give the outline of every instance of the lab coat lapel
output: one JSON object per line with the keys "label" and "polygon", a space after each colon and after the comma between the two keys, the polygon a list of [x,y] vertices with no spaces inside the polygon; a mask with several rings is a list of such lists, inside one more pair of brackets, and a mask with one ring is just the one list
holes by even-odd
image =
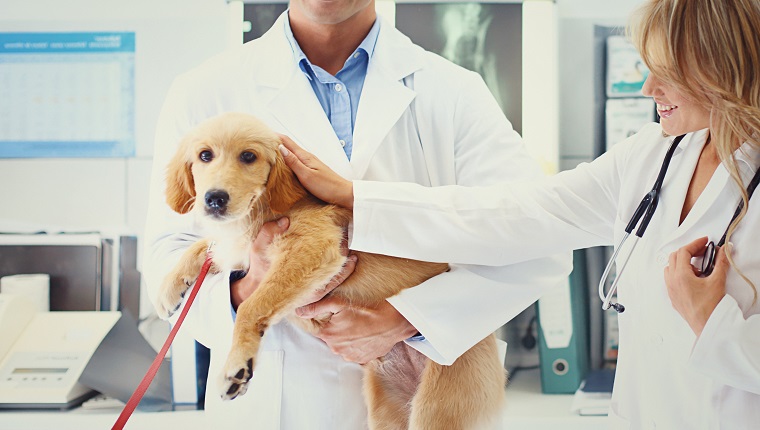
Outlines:
{"label": "lab coat lapel", "polygon": [[354,138],[351,165],[353,169],[354,178],[363,178],[375,153],[389,132],[406,110],[416,95],[415,91],[405,86],[402,81],[403,79],[421,68],[420,50],[412,44],[410,40],[385,21],[381,21],[381,29],[372,59],[370,61],[358,109],[353,138]]}
{"label": "lab coat lapel", "polygon": [[[741,193],[724,164],[720,164],[714,174],[687,217],[681,225],[672,240],[694,227],[717,202],[724,195],[733,196],[734,205],[730,205],[731,210],[727,210],[721,215],[726,218],[720,225],[727,227],[733,213],[741,198]],[[750,144],[746,144],[734,153],[744,184],[745,190],[754,175],[758,165],[758,152]],[[723,234],[724,230],[709,233],[717,235],[712,239],[717,240]]]}
{"label": "lab coat lapel", "polygon": [[[725,189],[730,175],[723,166],[719,165],[706,187],[702,192],[687,216],[679,226],[680,218],[687,192],[707,136],[706,130],[702,130],[691,135],[687,144],[688,148],[683,151],[677,161],[674,156],[673,163],[678,163],[684,171],[675,178],[672,188],[680,191],[678,195],[667,201],[673,201],[673,207],[669,211],[667,222],[677,227],[664,237],[663,246],[677,239],[687,232],[699,222]],[[667,192],[664,188],[663,193]]]}
{"label": "lab coat lapel", "polygon": [[285,12],[263,37],[272,38],[267,42],[272,46],[271,55],[267,55],[267,61],[259,61],[257,66],[262,68],[260,84],[272,88],[275,93],[267,105],[269,112],[281,126],[284,132],[306,150],[313,154],[345,178],[352,178],[351,167],[335,133],[326,116],[307,78],[298,66],[286,37],[284,29],[284,19],[288,18]]}
{"label": "lab coat lapel", "polygon": [[709,208],[713,206],[721,193],[725,192],[730,176],[725,168],[721,163],[717,168],[708,184],[702,192],[687,216],[676,231],[671,240],[690,229],[702,219]]}
{"label": "lab coat lapel", "polygon": [[352,178],[351,167],[335,133],[305,75],[298,69],[292,75],[289,81],[272,100],[269,105],[270,112],[280,123],[286,131],[298,144],[321,160],[342,176],[348,179]]}

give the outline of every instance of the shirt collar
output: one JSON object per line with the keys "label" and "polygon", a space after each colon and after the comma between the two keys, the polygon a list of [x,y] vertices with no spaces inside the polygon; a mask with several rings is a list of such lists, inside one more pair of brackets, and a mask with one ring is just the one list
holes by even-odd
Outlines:
{"label": "shirt collar", "polygon": [[744,165],[744,172],[746,175],[753,176],[756,171],[760,168],[760,149],[756,148],[753,144],[746,142],[734,152],[735,159]]}
{"label": "shirt collar", "polygon": [[[285,20],[285,34],[289,44],[293,52],[293,57],[299,66],[309,79],[312,79],[313,69],[310,61],[300,47],[293,34],[289,19],[289,10]],[[346,62],[350,61],[355,54],[362,51],[367,54],[368,59],[372,58],[379,34],[380,28],[380,20],[376,19],[371,29],[365,38]]]}
{"label": "shirt collar", "polygon": [[[737,166],[743,177],[751,178],[760,167],[760,150],[750,143],[746,142],[733,152],[734,157],[737,162]],[[703,148],[710,129],[703,129],[692,133],[691,139],[684,139],[680,144],[676,153],[694,145],[700,152]]]}

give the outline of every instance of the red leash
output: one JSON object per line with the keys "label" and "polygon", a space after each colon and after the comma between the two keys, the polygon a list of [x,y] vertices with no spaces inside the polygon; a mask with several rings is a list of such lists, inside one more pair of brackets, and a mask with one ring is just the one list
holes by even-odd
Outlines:
{"label": "red leash", "polygon": [[111,430],[121,430],[125,425],[144,395],[159,369],[167,352],[189,310],[212,263],[211,257],[209,252],[207,252],[207,257],[201,269],[200,273],[188,298],[186,303],[165,342],[149,369],[136,389],[126,404],[120,415]]}

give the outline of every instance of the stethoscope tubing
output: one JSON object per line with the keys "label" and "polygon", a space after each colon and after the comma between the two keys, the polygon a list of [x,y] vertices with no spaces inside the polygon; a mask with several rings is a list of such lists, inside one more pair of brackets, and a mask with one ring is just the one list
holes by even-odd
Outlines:
{"label": "stethoscope tubing", "polygon": [[[604,287],[610,273],[620,251],[630,235],[630,233],[626,233],[621,240],[607,264],[599,283],[598,288],[598,294],[603,303],[602,309],[606,311],[612,306],[611,303],[612,298],[617,289],[617,285],[619,280],[619,276],[616,276],[607,294],[604,293]],[[633,252],[633,251],[638,243],[638,237],[634,235],[634,241],[623,263],[619,272],[622,273],[627,265]]]}
{"label": "stethoscope tubing", "polygon": [[[646,230],[656,210],[659,200],[659,195],[672,157],[679,144],[685,135],[680,135],[674,139],[666,154],[652,189],[646,194],[638,206],[625,229],[625,234],[616,248],[605,269],[598,285],[598,292],[602,303],[602,309],[606,311],[611,307],[621,314],[625,309],[621,303],[612,303],[611,301],[617,289],[618,283],[624,270],[627,265],[636,246]],[[604,293],[604,288],[612,268],[616,263],[619,252],[638,224],[638,228],[634,236],[634,241],[627,253],[625,259],[620,266],[613,282],[607,294]]]}

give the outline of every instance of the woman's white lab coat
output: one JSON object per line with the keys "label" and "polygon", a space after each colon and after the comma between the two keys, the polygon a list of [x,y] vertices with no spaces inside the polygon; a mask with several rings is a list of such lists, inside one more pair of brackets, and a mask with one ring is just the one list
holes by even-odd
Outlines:
{"label": "woman's white lab coat", "polygon": [[[685,220],[678,225],[684,199],[707,134],[705,130],[687,135],[675,153],[666,176],[658,209],[619,282],[618,297],[627,310],[619,315],[620,345],[617,371],[610,416],[611,429],[757,429],[760,425],[760,304],[754,300],[754,290],[732,270],[727,278],[727,293],[712,314],[699,339],[672,307],[662,273],[671,252],[704,235],[717,242],[724,232],[740,199],[739,189],[721,164]],[[462,263],[507,264],[563,250],[618,243],[639,202],[652,186],[672,137],[664,139],[660,125],[652,123],[593,162],[559,174],[539,183],[496,186],[473,190],[445,186],[421,197],[413,185],[383,185],[361,181],[355,181],[354,232],[352,248],[371,251],[381,242],[384,251],[409,258],[446,259]],[[732,237],[736,267],[760,287],[760,254],[757,245],[760,234],[760,197],[752,198],[747,214]],[[746,185],[760,164],[759,152],[746,145],[735,154]],[[416,234],[422,229],[438,232],[435,236]]]}
{"label": "woman's white lab coat", "polygon": [[[147,232],[146,273],[150,295],[154,298],[161,280],[182,251],[201,234],[193,224],[191,217],[174,215],[163,202],[163,171],[181,136],[200,121],[225,111],[242,111],[257,115],[277,131],[286,134],[347,178],[411,182],[427,185],[459,184],[480,185],[541,176],[535,162],[529,157],[480,77],[418,48],[386,22],[381,24],[380,34],[367,73],[356,120],[352,158],[349,163],[305,76],[299,69],[284,32],[282,16],[270,31],[260,39],[214,58],[174,81],[158,125]],[[248,393],[228,403],[219,400],[217,379],[231,344],[232,321],[227,273],[207,278],[185,324],[194,336],[212,350],[206,405],[214,429],[234,425],[239,428],[302,430],[306,429],[355,430],[366,427],[366,413],[361,394],[361,367],[338,358],[321,342],[284,321],[268,329]],[[570,270],[570,253],[503,267],[454,266],[452,270],[389,300],[428,340],[409,343],[439,363],[447,364],[535,301],[540,294],[562,283]],[[426,234],[436,235],[436,230],[425,228]]]}

